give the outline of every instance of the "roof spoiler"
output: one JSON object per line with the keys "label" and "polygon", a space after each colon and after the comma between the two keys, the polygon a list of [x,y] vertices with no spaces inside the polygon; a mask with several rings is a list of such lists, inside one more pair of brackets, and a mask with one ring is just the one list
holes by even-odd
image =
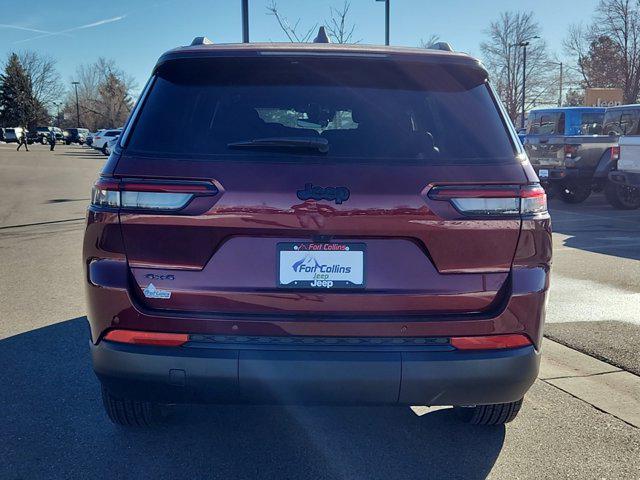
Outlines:
{"label": "roof spoiler", "polygon": [[209,45],[213,44],[213,42],[205,36],[200,36],[194,38],[190,45],[192,46],[203,45]]}

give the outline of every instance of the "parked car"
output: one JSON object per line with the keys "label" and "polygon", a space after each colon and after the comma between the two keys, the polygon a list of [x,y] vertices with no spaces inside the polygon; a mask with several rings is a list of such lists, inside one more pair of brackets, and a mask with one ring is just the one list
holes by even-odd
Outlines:
{"label": "parked car", "polygon": [[96,131],[98,132],[89,132],[89,133],[86,139],[86,145],[92,147],[93,142],[93,138],[101,132],[103,131],[101,130]]}
{"label": "parked car", "polygon": [[37,143],[46,144],[49,142],[49,137],[53,127],[49,127],[45,126],[46,127],[37,127],[29,132],[27,136],[27,140],[29,144]]}
{"label": "parked car", "polygon": [[601,135],[603,122],[606,109],[599,107],[560,107],[554,108],[535,109],[529,112],[526,136],[543,135],[563,135],[570,136],[593,135]]}
{"label": "parked car", "polygon": [[92,143],[92,148],[102,151],[103,153],[107,153],[105,151],[106,143],[110,140],[120,135],[122,129],[108,129],[97,133],[93,138]]}
{"label": "parked car", "polygon": [[4,128],[0,128],[0,141],[4,141]]}
{"label": "parked car", "polygon": [[609,110],[602,116],[602,108],[575,107],[571,108],[534,111],[530,112],[530,121],[525,142],[525,149],[534,168],[546,190],[568,203],[580,203],[587,199],[593,191],[603,191],[608,183],[608,175],[617,160],[617,135],[609,135],[604,132],[604,126]]}
{"label": "parked car", "polygon": [[93,367],[101,383],[104,406],[111,421],[121,425],[145,425],[154,421],[159,403],[237,402],[454,405],[464,420],[476,424],[502,424],[514,418],[537,374],[551,258],[551,230],[545,195],[512,126],[497,103],[483,65],[468,55],[428,49],[308,44],[263,44],[213,45],[197,38],[191,46],[168,51],[158,60],[149,83],[93,189],[85,233],[83,251]]}
{"label": "parked car", "polygon": [[84,128],[69,128],[63,131],[63,137],[66,145],[70,145],[71,143],[75,143],[81,145],[85,143],[89,134],[89,130]]}
{"label": "parked car", "polygon": [[115,146],[119,139],[119,136],[111,138],[109,141],[107,141],[103,150],[103,153],[108,156],[114,150]]}
{"label": "parked car", "polygon": [[609,173],[610,184],[605,191],[607,199],[612,206],[619,209],[635,209],[640,208],[640,105],[632,105],[623,110],[614,110],[614,114],[611,115],[607,127],[614,134],[622,134],[619,140],[619,156],[616,169]]}
{"label": "parked car", "polygon": [[7,143],[17,143],[24,132],[22,127],[16,127],[14,128],[4,128],[4,141]]}

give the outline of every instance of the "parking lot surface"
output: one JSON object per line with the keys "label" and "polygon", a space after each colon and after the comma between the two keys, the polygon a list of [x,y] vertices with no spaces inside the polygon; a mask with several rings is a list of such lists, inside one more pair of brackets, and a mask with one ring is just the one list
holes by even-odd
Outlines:
{"label": "parking lot surface", "polygon": [[[65,478],[293,478],[301,479],[522,478],[640,479],[640,430],[545,381],[538,381],[527,395],[521,416],[505,427],[477,428],[458,423],[450,410],[429,411],[398,408],[223,406],[172,409],[164,425],[145,430],[126,430],[111,425],[101,408],[98,383],[91,372],[81,277],[81,245],[84,213],[92,183],[106,157],[82,146],[59,147],[52,153],[36,144],[28,153],[0,143],[0,253],[2,261],[0,316],[0,403],[4,412],[0,434],[0,479]],[[638,374],[640,279],[640,212],[615,212],[599,194],[579,206],[551,202],[555,253],[547,331],[556,340]]]}

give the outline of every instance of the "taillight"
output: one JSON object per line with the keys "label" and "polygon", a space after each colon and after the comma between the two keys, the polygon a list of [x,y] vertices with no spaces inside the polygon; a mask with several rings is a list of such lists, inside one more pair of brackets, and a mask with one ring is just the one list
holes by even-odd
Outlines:
{"label": "taillight", "polygon": [[95,183],[93,187],[91,204],[94,206],[112,208],[120,208],[131,210],[177,211],[185,207],[196,196],[216,195],[219,190],[210,182],[184,181],[124,180],[119,180],[104,178],[100,178]]}
{"label": "taillight", "polygon": [[110,341],[122,343],[141,345],[148,345],[174,347],[182,345],[190,340],[187,334],[166,333],[160,332],[153,332],[126,330],[111,330],[105,335],[104,339]]}
{"label": "taillight", "polygon": [[612,161],[616,161],[619,160],[620,156],[620,146],[612,146],[610,152],[610,158]]}
{"label": "taillight", "polygon": [[460,350],[486,350],[501,349],[518,348],[532,345],[531,341],[526,335],[520,334],[508,334],[504,335],[473,336],[469,337],[453,337],[449,340],[452,346]]}
{"label": "taillight", "polygon": [[538,184],[522,186],[437,186],[430,189],[428,196],[434,200],[447,200],[461,213],[469,216],[504,216],[511,217],[519,215],[530,215],[543,214],[547,212],[546,194],[543,188]]}

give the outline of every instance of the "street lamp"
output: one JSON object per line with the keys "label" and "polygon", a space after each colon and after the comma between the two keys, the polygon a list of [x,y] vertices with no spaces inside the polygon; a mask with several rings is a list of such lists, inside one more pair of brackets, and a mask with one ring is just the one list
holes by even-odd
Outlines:
{"label": "street lamp", "polygon": [[76,102],[77,122],[77,127],[80,127],[80,116],[79,109],[78,92],[78,88],[79,82],[75,81],[70,82],[74,85],[75,89]]}
{"label": "street lamp", "polygon": [[62,105],[58,102],[54,102],[53,104],[55,105],[56,109],[56,115],[55,122],[55,126],[59,126],[60,105]]}
{"label": "street lamp", "polygon": [[389,46],[389,28],[390,6],[390,0],[377,0],[375,1],[382,2],[380,1],[385,2],[385,45]]}
{"label": "street lamp", "polygon": [[539,39],[540,37],[536,35],[529,38],[521,41],[512,46],[523,47],[523,68],[522,75],[523,73],[522,84],[522,98],[521,107],[522,111],[521,124],[521,128],[524,128],[525,124],[525,111],[526,89],[526,68],[527,48],[530,44],[530,40]]}
{"label": "street lamp", "polygon": [[558,107],[562,107],[563,87],[563,62],[558,62],[550,61],[549,63],[553,65],[559,66],[560,69],[559,74],[559,92],[558,103]]}

